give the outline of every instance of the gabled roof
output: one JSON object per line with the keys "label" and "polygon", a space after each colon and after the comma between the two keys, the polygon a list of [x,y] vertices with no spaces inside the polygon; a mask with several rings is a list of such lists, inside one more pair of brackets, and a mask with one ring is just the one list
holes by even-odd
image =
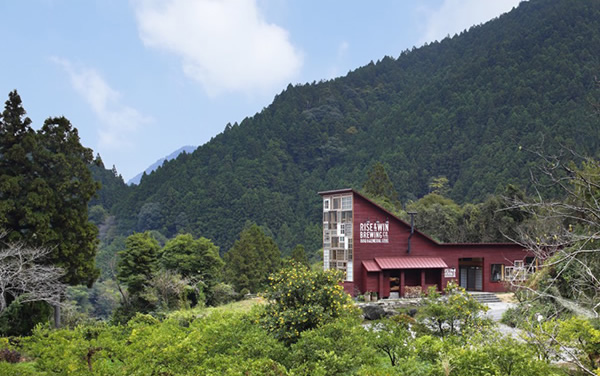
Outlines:
{"label": "gabled roof", "polygon": [[[318,192],[320,196],[348,193],[358,196],[384,212],[392,218],[410,229],[410,224],[400,218],[385,208],[376,203],[359,192],[352,188],[345,188],[343,189],[331,190]],[[513,247],[518,244],[509,242],[503,243],[441,243],[415,228],[414,232],[425,238],[435,244],[443,246],[460,246],[464,247],[487,246],[505,247],[509,246]]]}

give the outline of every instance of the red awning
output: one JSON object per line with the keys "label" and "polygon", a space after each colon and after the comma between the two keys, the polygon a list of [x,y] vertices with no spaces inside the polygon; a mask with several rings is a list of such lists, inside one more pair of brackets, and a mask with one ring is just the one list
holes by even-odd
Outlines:
{"label": "red awning", "polygon": [[[381,269],[420,269],[443,268],[448,268],[448,266],[441,258],[437,257],[398,257],[394,258],[375,258],[375,261]],[[363,265],[365,262],[363,260]]]}
{"label": "red awning", "polygon": [[362,261],[362,263],[367,272],[379,272],[382,270],[381,269],[375,261],[376,260],[364,260],[366,261]]}

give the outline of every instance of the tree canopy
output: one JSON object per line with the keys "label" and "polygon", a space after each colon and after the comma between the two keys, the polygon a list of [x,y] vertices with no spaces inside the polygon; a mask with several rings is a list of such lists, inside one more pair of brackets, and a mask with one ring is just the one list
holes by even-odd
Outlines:
{"label": "tree canopy", "polygon": [[224,256],[226,264],[225,277],[229,281],[235,286],[237,291],[247,290],[254,293],[258,292],[266,286],[269,274],[274,272],[280,267],[281,261],[281,254],[276,244],[273,239],[267,236],[259,226],[255,224],[251,224],[239,234],[239,238],[228,252]]}
{"label": "tree canopy", "polygon": [[70,284],[84,283],[91,285],[99,274],[94,262],[97,243],[97,228],[88,221],[88,203],[100,186],[92,178],[88,168],[93,159],[91,150],[81,145],[77,131],[66,118],[48,118],[38,132],[33,131],[17,91],[12,91],[0,119],[0,226],[8,232],[7,237],[8,242],[25,242],[30,245],[47,247],[53,249],[46,261],[65,270],[63,281]]}

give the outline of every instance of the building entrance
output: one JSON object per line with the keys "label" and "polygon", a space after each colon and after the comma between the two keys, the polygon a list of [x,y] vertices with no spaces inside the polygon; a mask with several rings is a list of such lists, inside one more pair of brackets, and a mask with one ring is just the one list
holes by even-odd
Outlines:
{"label": "building entrance", "polygon": [[459,260],[459,276],[460,286],[470,291],[483,291],[483,258],[463,258]]}

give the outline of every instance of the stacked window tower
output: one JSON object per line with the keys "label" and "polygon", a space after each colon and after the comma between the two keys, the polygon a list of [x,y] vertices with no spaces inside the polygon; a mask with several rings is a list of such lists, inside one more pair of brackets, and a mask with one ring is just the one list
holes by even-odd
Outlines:
{"label": "stacked window tower", "polygon": [[353,253],[353,215],[352,194],[348,195],[332,195],[323,197],[323,228],[324,270],[333,269],[339,270],[343,272],[345,281],[353,281],[353,271],[352,267]]}

